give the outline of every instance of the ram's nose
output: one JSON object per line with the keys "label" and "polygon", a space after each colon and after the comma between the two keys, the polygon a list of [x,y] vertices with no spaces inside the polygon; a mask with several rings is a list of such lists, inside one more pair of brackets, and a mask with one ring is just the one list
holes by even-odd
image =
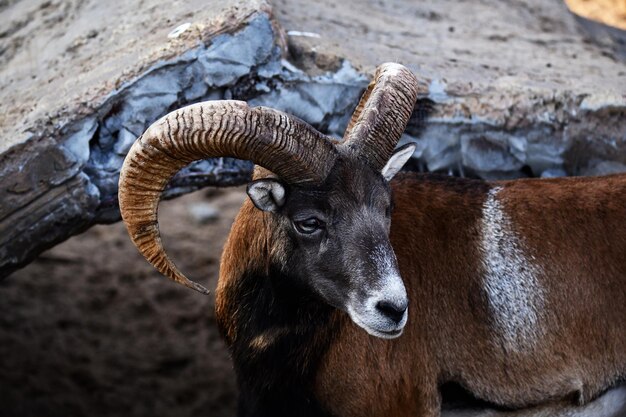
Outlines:
{"label": "ram's nose", "polygon": [[397,324],[401,322],[405,317],[408,307],[408,300],[405,299],[401,300],[382,300],[377,302],[376,307],[377,311]]}

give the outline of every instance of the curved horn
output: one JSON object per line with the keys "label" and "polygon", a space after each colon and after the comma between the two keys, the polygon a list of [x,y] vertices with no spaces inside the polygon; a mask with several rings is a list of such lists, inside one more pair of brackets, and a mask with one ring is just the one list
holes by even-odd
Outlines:
{"label": "curved horn", "polygon": [[407,125],[417,99],[418,89],[418,81],[412,72],[402,65],[394,63],[386,63],[379,66],[372,81],[367,88],[355,110],[344,135],[344,141],[339,145],[350,148],[377,170],[382,169],[387,162]]}
{"label": "curved horn", "polygon": [[191,105],[168,114],[150,126],[131,148],[121,169],[118,194],[121,214],[133,242],[146,259],[163,274],[180,284],[207,294],[207,289],[185,277],[165,253],[160,236],[157,218],[157,209],[161,194],[171,177],[183,167],[195,160],[223,156],[249,160],[270,170],[290,184],[318,183],[323,181],[333,165],[337,151],[326,137],[298,119],[278,111],[262,107],[250,108],[243,101],[215,101]]}

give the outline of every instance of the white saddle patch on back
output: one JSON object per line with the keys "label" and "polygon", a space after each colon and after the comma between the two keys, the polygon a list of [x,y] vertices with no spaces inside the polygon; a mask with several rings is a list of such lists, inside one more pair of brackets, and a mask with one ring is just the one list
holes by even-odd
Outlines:
{"label": "white saddle patch on back", "polygon": [[527,255],[523,242],[517,235],[511,220],[504,211],[497,195],[502,188],[497,187],[490,190],[482,209],[480,249],[482,253],[485,271],[484,286],[497,337],[504,342],[506,348],[513,351],[520,351],[532,347],[543,332],[540,321],[540,313],[544,306],[544,289],[540,286],[539,277],[542,271],[533,258]]}

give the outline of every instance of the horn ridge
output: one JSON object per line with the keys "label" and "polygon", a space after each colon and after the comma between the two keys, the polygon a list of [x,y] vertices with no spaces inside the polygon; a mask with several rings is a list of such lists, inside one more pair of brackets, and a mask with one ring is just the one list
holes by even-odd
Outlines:
{"label": "horn ridge", "polygon": [[377,67],[375,75],[362,97],[349,123],[344,136],[344,140],[339,146],[350,149],[367,162],[376,170],[382,169],[388,160],[408,123],[417,99],[418,87],[418,81],[412,72],[401,64],[393,63],[386,63]]}

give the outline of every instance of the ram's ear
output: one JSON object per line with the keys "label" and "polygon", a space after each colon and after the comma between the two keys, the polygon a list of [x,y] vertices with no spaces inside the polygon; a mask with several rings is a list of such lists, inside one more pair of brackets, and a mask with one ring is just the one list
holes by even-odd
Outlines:
{"label": "ram's ear", "polygon": [[262,211],[276,212],[285,203],[286,191],[282,183],[275,179],[259,179],[248,184],[247,189],[247,193],[255,206]]}
{"label": "ram's ear", "polygon": [[416,148],[416,143],[409,143],[399,148],[393,153],[388,161],[381,171],[382,176],[389,182],[400,170],[413,154]]}

